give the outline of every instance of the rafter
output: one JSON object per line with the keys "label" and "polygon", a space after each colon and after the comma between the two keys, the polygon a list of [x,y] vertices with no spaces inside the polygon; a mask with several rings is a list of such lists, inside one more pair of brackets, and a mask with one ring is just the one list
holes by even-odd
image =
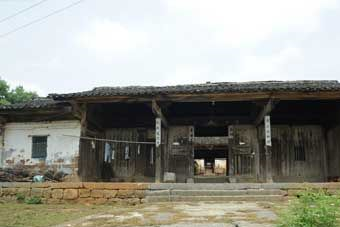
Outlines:
{"label": "rafter", "polygon": [[162,124],[166,127],[168,127],[168,122],[163,114],[161,109],[159,105],[157,104],[156,100],[153,99],[152,102],[152,110],[155,115],[160,118],[161,118]]}
{"label": "rafter", "polygon": [[277,104],[278,104],[279,100],[278,100],[271,98],[265,105],[261,111],[258,115],[255,121],[254,120],[254,125],[258,126],[264,119],[265,116],[270,114]]}

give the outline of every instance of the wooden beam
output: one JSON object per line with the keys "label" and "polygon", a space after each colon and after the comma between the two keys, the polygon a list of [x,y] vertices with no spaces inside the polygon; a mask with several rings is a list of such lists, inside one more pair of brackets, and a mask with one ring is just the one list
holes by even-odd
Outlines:
{"label": "wooden beam", "polygon": [[64,100],[74,100],[78,102],[95,103],[122,102],[130,103],[139,102],[149,102],[155,99],[159,101],[186,102],[191,102],[232,101],[249,101],[264,100],[272,98],[282,100],[340,100],[340,91],[322,91],[320,92],[260,92],[238,93],[226,93],[204,94],[171,94],[167,95],[145,96],[127,96],[87,97],[83,97],[67,98]]}
{"label": "wooden beam", "polygon": [[152,102],[152,110],[155,115],[161,119],[162,123],[165,127],[168,127],[168,122],[164,116],[161,109],[157,103],[156,100],[153,99]]}
{"label": "wooden beam", "polygon": [[259,114],[254,122],[254,125],[257,126],[263,121],[265,116],[270,114],[271,112],[275,107],[275,105],[280,101],[276,100],[275,100],[271,98],[263,108]]}

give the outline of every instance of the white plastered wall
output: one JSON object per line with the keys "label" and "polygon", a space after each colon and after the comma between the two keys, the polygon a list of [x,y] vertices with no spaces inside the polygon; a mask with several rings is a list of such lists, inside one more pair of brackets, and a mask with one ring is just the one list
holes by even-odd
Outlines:
{"label": "white plastered wall", "polygon": [[[80,122],[76,120],[70,120],[66,121],[33,122],[15,123],[8,123],[5,125],[3,134],[4,142],[3,147],[0,158],[1,158],[0,166],[5,167],[11,167],[17,165],[33,166],[39,164],[43,164],[47,166],[53,166],[66,172],[70,172],[72,167],[71,166],[76,164],[76,159],[79,153],[79,143],[80,129]],[[47,156],[45,160],[37,159],[32,158],[32,136],[47,136]],[[75,137],[69,137],[64,135],[77,136]]]}

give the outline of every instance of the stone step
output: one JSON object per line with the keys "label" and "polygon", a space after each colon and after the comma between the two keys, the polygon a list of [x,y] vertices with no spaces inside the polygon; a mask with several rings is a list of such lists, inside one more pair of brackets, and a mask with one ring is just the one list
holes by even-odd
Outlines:
{"label": "stone step", "polygon": [[245,190],[155,190],[147,191],[146,194],[148,196],[167,196],[171,195],[176,196],[230,196],[251,195],[279,195],[281,196],[286,195],[286,192],[282,190],[276,189],[249,189]]}
{"label": "stone step", "polygon": [[[297,189],[306,188],[307,185],[300,183],[152,183],[148,186],[150,190],[167,190],[171,189],[186,190],[235,190],[256,189]],[[314,188],[325,188],[328,184],[328,187],[336,188],[340,188],[340,183],[335,184],[327,183],[309,183],[308,186]]]}
{"label": "stone step", "polygon": [[253,195],[231,196],[183,196],[175,195],[177,196],[171,195],[173,196],[147,196],[145,199],[146,202],[187,202],[208,201],[217,201],[221,202],[242,201],[282,201],[288,198],[280,195]]}

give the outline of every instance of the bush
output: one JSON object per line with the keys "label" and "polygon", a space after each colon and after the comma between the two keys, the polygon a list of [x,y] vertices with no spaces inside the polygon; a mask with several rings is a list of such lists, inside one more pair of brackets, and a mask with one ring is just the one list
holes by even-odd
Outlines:
{"label": "bush", "polygon": [[41,198],[36,196],[35,196],[25,199],[25,203],[28,204],[41,204],[42,202]]}
{"label": "bush", "polygon": [[24,202],[25,200],[25,195],[24,195],[20,193],[19,193],[17,194],[16,195],[16,200],[19,202]]}
{"label": "bush", "polygon": [[314,191],[308,190],[298,195],[298,199],[291,204],[286,211],[283,212],[279,220],[278,227],[334,227],[339,226],[337,222],[337,216],[339,211],[340,201],[339,197],[326,194],[325,192],[321,190],[316,192]]}

